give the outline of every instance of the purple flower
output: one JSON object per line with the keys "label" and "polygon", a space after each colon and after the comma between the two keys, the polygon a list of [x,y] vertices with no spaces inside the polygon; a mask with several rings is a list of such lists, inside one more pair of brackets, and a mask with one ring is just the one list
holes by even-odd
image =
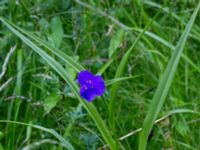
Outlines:
{"label": "purple flower", "polygon": [[94,75],[90,72],[86,70],[82,71],[78,74],[78,81],[80,85],[80,96],[85,99],[89,102],[93,101],[97,96],[102,96],[105,91],[105,84],[103,78],[99,75],[94,76],[96,75]]}

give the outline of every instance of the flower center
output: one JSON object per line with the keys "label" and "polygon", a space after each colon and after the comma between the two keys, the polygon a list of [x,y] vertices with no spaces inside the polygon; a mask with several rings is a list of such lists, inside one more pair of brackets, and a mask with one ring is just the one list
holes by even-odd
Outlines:
{"label": "flower center", "polygon": [[86,81],[87,85],[88,88],[92,88],[93,89],[94,88],[92,80],[88,80]]}
{"label": "flower center", "polygon": [[92,84],[92,81],[91,80],[87,80],[86,83]]}
{"label": "flower center", "polygon": [[86,91],[88,88],[88,87],[84,85],[83,87]]}

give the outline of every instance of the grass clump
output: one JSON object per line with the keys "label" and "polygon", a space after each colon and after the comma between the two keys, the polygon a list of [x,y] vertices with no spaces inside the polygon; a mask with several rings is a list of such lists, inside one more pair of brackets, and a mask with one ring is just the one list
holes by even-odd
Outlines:
{"label": "grass clump", "polygon": [[[57,149],[111,149],[115,150],[120,149],[153,149],[199,149],[199,97],[199,79],[200,65],[199,61],[200,29],[199,11],[200,3],[196,1],[178,1],[173,3],[169,1],[162,2],[152,1],[119,1],[66,1],[62,0],[34,1],[20,0],[22,1],[2,0],[0,4],[0,91],[0,149],[10,150],[21,149],[25,150],[32,149],[52,150]],[[105,94],[101,97],[96,98],[93,102],[89,103],[80,97],[76,74],[83,70],[89,70],[95,74],[101,74],[107,86]]]}

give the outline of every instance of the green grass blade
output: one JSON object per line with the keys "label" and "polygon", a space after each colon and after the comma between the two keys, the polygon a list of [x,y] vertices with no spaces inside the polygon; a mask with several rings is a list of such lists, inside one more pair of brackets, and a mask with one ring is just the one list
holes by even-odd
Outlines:
{"label": "green grass blade", "polygon": [[158,85],[157,89],[155,93],[148,112],[143,124],[142,131],[140,135],[139,146],[139,150],[144,150],[147,148],[146,147],[148,136],[155,120],[157,117],[163,105],[164,101],[166,97],[171,84],[178,64],[185,44],[188,36],[193,24],[199,10],[200,6],[200,2],[199,2],[197,7],[194,12],[184,31],[179,40],[174,52],[173,52],[168,64],[165,70],[164,74],[161,79]]}
{"label": "green grass blade", "polygon": [[[163,12],[170,14],[170,16],[171,16],[181,23],[182,24],[186,26],[187,25],[187,21],[186,23],[183,18],[181,18],[176,14],[173,12],[168,8],[163,8]],[[162,6],[157,3],[147,0],[145,0],[144,3],[145,4],[146,4],[155,8],[162,8],[160,7]],[[192,30],[191,28],[191,32],[197,36],[198,37],[200,36],[200,31],[199,33],[200,29],[199,26],[195,25],[194,26]],[[199,38],[198,38],[195,39],[200,40]]]}
{"label": "green grass blade", "polygon": [[106,81],[106,86],[108,86],[121,81],[132,79],[140,77],[142,75],[134,75],[136,76],[123,77],[117,78],[110,80]]}
{"label": "green grass blade", "polygon": [[80,98],[79,93],[79,89],[75,82],[72,80],[66,71],[62,66],[61,64],[60,64],[54,59],[50,56],[44,51],[27,38],[22,34],[14,28],[7,22],[3,19],[1,18],[0,20],[17,36],[26,44],[30,47],[37,53],[54,69],[69,85],[74,93],[80,101],[85,108],[96,124],[104,139],[108,145],[109,145],[110,149],[114,150],[118,149],[117,146],[116,142],[113,139],[110,133],[102,119],[94,105],[91,103],[89,103],[84,100]]}
{"label": "green grass blade", "polygon": [[102,66],[97,73],[98,74],[100,75],[104,73],[107,68],[113,63],[113,59],[110,59],[107,63]]}
{"label": "green grass blade", "polygon": [[[154,124],[156,124],[166,119],[166,118],[170,118],[168,117],[178,114],[189,113],[194,114],[200,116],[200,113],[196,111],[189,109],[176,109],[172,110],[168,112],[164,115],[162,115],[164,116],[160,118],[156,120],[155,120]],[[119,140],[123,140],[137,133],[142,131],[142,128],[139,128],[135,130],[131,132],[130,132],[127,134],[119,138]]]}
{"label": "green grass blade", "polygon": [[4,120],[0,120],[0,123],[8,123],[20,125],[27,126],[38,129],[42,131],[50,133],[52,135],[57,139],[65,146],[70,150],[75,150],[75,148],[65,139],[59,134],[54,130],[52,129],[47,128],[37,125],[30,124],[16,121]]}
{"label": "green grass blade", "polygon": [[[162,10],[158,11],[152,20],[150,20],[143,30],[138,36],[135,40],[134,42],[125,54],[120,62],[119,67],[118,67],[114,78],[120,78],[122,75],[124,71],[124,69],[128,61],[129,57],[132,52],[134,47],[135,47],[138,42],[142,37],[147,30],[151,25],[158,15],[159,15],[161,11]],[[114,119],[115,111],[117,110],[116,107],[117,109],[116,103],[117,105],[116,99],[116,95],[118,88],[120,84],[120,82],[116,82],[118,83],[113,84],[111,88],[111,98],[109,104],[109,124],[114,131],[115,126]]]}
{"label": "green grass blade", "polygon": [[73,60],[73,58],[67,55],[61,51],[49,45],[44,41],[38,37],[22,28],[12,23],[10,23],[12,26],[24,34],[28,37],[35,41],[39,44],[43,46],[48,50],[54,54],[59,58],[71,66],[76,72],[80,72],[81,70],[85,70],[85,68],[80,64]]}
{"label": "green grass blade", "polygon": [[[23,60],[23,53],[22,49],[18,49],[17,54],[17,73],[18,71],[17,77],[15,89],[15,92],[13,92],[17,95],[21,95],[22,85],[22,79],[23,71],[22,66],[23,68],[22,64]],[[21,101],[19,99],[15,99],[17,100],[11,102],[14,104],[14,108],[13,108],[15,113],[14,116],[14,121],[16,121],[17,120],[19,116],[19,112],[21,104]],[[17,126],[13,125],[13,134],[12,132],[13,136],[13,140],[12,138],[13,142],[12,142],[13,144],[11,145],[14,145],[14,142],[16,138],[16,127]],[[17,133],[20,133],[18,130]]]}
{"label": "green grass blade", "polygon": [[[157,41],[161,43],[167,47],[173,50],[173,51],[175,50],[175,46],[169,43],[169,42],[155,34],[151,32],[147,31],[146,30],[145,35],[146,35]],[[193,61],[184,54],[182,54],[183,59],[188,62],[191,66],[199,72],[200,72],[200,66],[199,68],[196,64],[195,65]],[[134,28],[133,29],[133,30],[141,33],[142,32],[144,31],[142,29]]]}

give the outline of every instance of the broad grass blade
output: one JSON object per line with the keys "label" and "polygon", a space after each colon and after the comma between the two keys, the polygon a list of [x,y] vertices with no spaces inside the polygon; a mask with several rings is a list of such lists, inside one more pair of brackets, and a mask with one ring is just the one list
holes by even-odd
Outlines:
{"label": "broad grass blade", "polygon": [[[122,77],[123,71],[124,73],[124,68],[125,68],[129,58],[134,48],[138,42],[140,40],[147,30],[151,25],[158,15],[160,14],[161,10],[157,12],[155,16],[154,16],[152,20],[150,20],[143,30],[138,36],[133,43],[126,53],[124,55],[121,61],[120,62],[119,67],[118,67],[114,78],[118,78]],[[111,98],[109,104],[109,124],[114,131],[115,129],[115,127],[114,116],[116,112],[117,108],[116,96],[118,88],[120,84],[120,82],[116,82],[118,83],[113,84],[111,88]],[[164,5],[163,6],[164,8]]]}
{"label": "broad grass blade", "polygon": [[[151,32],[147,31],[146,30],[145,35],[146,35],[162,44],[171,49],[174,51],[175,50],[175,46],[171,44],[167,41],[155,34]],[[190,59],[184,54],[182,54],[183,59],[186,61],[199,72],[200,72],[200,68]],[[133,28],[134,31],[137,31],[141,33],[142,32],[144,31],[141,29]]]}
{"label": "broad grass blade", "polygon": [[80,72],[81,70],[85,70],[85,68],[80,64],[73,60],[73,58],[67,55],[61,51],[53,47],[46,42],[41,39],[33,34],[20,27],[19,27],[12,23],[8,23],[18,30],[24,34],[31,39],[35,41],[39,44],[41,45],[54,54],[59,58],[71,66],[76,72]]}
{"label": "broad grass blade", "polygon": [[199,10],[200,6],[200,2],[199,2],[185,29],[180,38],[176,47],[175,46],[175,51],[173,51],[172,55],[168,63],[164,73],[159,83],[155,93],[146,117],[143,123],[142,130],[139,141],[139,150],[145,150],[146,148],[147,140],[152,127],[154,122],[158,115],[163,105],[164,101],[166,97],[171,84],[179,62],[185,44],[188,36],[193,24]]}

